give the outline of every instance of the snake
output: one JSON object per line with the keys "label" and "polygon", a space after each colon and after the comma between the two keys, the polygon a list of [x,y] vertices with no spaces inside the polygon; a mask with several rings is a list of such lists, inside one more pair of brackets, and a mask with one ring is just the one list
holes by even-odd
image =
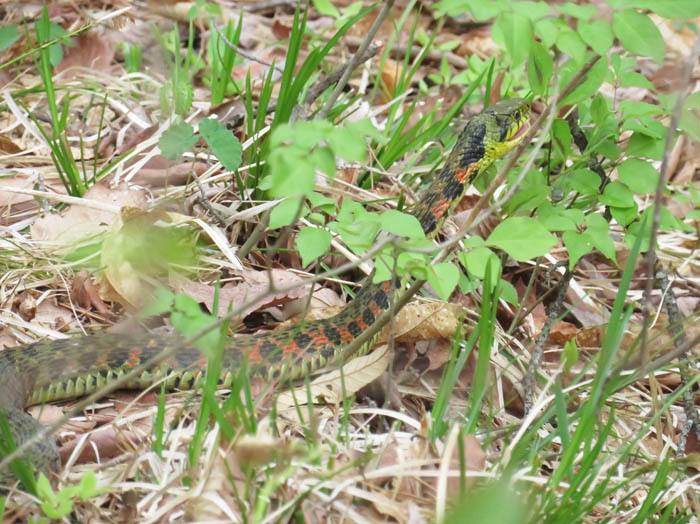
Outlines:
{"label": "snake", "polygon": [[[6,444],[9,437],[18,445],[28,440],[43,427],[24,410],[31,405],[80,398],[116,381],[141,364],[169,349],[169,356],[155,367],[144,370],[120,387],[128,389],[144,389],[162,382],[167,390],[189,390],[199,388],[205,377],[208,360],[195,345],[187,344],[183,336],[176,334],[116,334],[104,332],[85,336],[20,345],[0,351],[0,413],[8,422],[10,435],[0,434],[0,443]],[[370,273],[356,295],[341,312],[330,318],[303,322],[300,326],[275,330],[260,334],[240,334],[227,340],[222,359],[220,385],[228,387],[242,365],[247,372],[271,379],[284,368],[291,378],[310,373],[334,361],[352,342],[373,325],[384,311],[388,310],[401,285],[397,278],[375,284]],[[477,175],[521,141],[529,128],[530,102],[520,98],[509,98],[495,103],[470,119],[463,128],[442,167],[431,178],[427,188],[410,210],[428,237],[435,234]],[[44,438],[30,445],[23,456],[33,464],[35,471],[57,471],[60,467],[60,458],[53,438]],[[15,481],[12,472],[7,468],[0,472],[0,484],[7,485]],[[368,352],[374,340],[368,340],[355,352],[355,356]]]}

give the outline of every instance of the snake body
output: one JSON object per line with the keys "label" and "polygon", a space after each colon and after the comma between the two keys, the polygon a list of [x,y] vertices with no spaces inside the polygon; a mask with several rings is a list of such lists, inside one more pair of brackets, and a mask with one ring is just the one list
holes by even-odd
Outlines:
{"label": "snake body", "polygon": [[[174,349],[171,356],[154,369],[145,371],[126,384],[126,388],[141,389],[163,380],[168,389],[190,389],[198,387],[203,381],[207,360],[195,346],[186,345],[180,336],[129,335],[103,333],[82,337],[22,345],[0,351],[0,414],[6,415],[16,445],[30,438],[41,426],[23,410],[27,406],[53,401],[77,398],[97,390],[168,348]],[[290,376],[299,376],[320,368],[340,354],[344,348],[375,323],[380,314],[389,307],[397,287],[394,282],[372,283],[370,276],[356,296],[339,314],[328,319],[306,322],[298,327],[282,329],[259,335],[239,335],[229,341],[223,355],[221,384],[230,385],[234,373],[245,363],[251,372],[270,377],[284,368]],[[477,174],[519,142],[525,134],[530,113],[529,103],[522,99],[509,99],[498,102],[470,120],[461,133],[446,162],[411,212],[419,221],[426,234],[435,232]],[[53,440],[43,440],[30,447],[26,455],[40,471],[58,468],[58,455]],[[14,479],[8,471],[0,471],[0,483],[9,483]],[[365,352],[371,347],[368,342],[358,352]]]}

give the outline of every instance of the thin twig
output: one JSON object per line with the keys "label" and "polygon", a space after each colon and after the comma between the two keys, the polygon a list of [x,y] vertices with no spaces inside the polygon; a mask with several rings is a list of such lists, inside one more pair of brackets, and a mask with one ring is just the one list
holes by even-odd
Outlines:
{"label": "thin twig", "polygon": [[359,63],[377,32],[381,24],[393,7],[394,0],[387,0],[384,4],[382,8],[370,29],[367,36],[354,55],[329,98],[319,112],[318,119],[325,119],[334,105],[348,81],[351,74]]}
{"label": "thin twig", "polygon": [[260,64],[264,66],[273,68],[279,73],[283,75],[284,69],[276,64],[259,58],[249,53],[243,49],[229,41],[220,29],[216,29],[220,39],[229,47],[235,51],[239,55],[247,59]]}
{"label": "thin twig", "polygon": [[246,257],[251,252],[252,248],[256,246],[258,241],[262,236],[269,224],[269,220],[271,212],[271,209],[267,209],[264,213],[261,219],[250,234],[248,238],[238,251],[237,256],[242,259]]}
{"label": "thin twig", "polygon": [[656,188],[654,199],[655,203],[649,242],[649,250],[646,257],[646,272],[647,278],[645,288],[642,308],[643,318],[643,325],[641,337],[641,350],[640,354],[642,362],[646,361],[648,353],[647,343],[651,308],[651,295],[653,287],[654,268],[656,263],[656,244],[661,214],[661,207],[665,204],[664,191],[669,174],[668,172],[669,158],[674,137],[679,123],[693,68],[697,62],[700,51],[700,35],[699,35],[685,63],[677,101],[674,108],[666,137],[664,153],[659,173],[659,178]]}
{"label": "thin twig", "polygon": [[321,79],[307,91],[302,104],[308,106],[314,101],[329,87],[338,81],[342,76],[349,69],[351,65],[355,68],[376,55],[382,47],[372,42],[362,55],[360,55],[359,59],[353,62],[353,58],[339,67],[326,77]]}
{"label": "thin twig", "polygon": [[556,298],[550,307],[546,321],[536,340],[535,347],[531,353],[530,360],[524,380],[524,398],[525,414],[529,413],[533,405],[533,399],[535,379],[544,354],[544,345],[555,322],[561,315],[564,308],[564,299],[569,288],[569,284],[574,274],[567,268],[558,285],[558,290]]}
{"label": "thin twig", "polygon": [[[660,267],[655,276],[655,282],[657,286],[663,293],[663,301],[668,317],[669,330],[672,336],[675,349],[686,346],[687,340],[683,327],[684,319],[680,312],[672,285],[665,271]],[[685,455],[685,444],[689,431],[694,430],[697,441],[700,442],[700,426],[697,412],[695,408],[694,392],[688,386],[690,379],[690,370],[688,364],[682,360],[679,362],[680,386],[683,390],[682,402],[687,422],[682,429],[679,441],[678,452],[681,456]],[[682,359],[690,355],[686,352],[678,357]]]}
{"label": "thin twig", "polygon": [[[404,57],[407,53],[411,58],[415,58],[423,53],[423,60],[435,63],[439,63],[446,59],[448,64],[460,70],[464,70],[469,68],[469,63],[465,58],[451,51],[431,50],[426,52],[423,46],[415,44],[409,50],[404,43],[394,43],[389,49],[389,53],[394,56],[398,55]],[[349,46],[353,46],[357,47],[360,43],[360,38],[353,36],[346,36],[345,40]],[[488,56],[480,56],[484,61]]]}

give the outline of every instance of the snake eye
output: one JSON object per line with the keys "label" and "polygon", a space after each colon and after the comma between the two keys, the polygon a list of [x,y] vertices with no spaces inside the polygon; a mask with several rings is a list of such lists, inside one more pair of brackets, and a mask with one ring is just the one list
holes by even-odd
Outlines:
{"label": "snake eye", "polygon": [[521,114],[519,110],[517,110],[514,114],[515,120],[519,122],[521,119]]}

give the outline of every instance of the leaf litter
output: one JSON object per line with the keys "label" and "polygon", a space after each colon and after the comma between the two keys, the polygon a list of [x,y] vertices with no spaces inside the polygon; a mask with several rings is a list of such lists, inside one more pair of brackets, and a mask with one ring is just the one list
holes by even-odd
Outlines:
{"label": "leaf litter", "polygon": [[[449,341],[460,321],[471,327],[475,318],[462,319],[462,310],[455,304],[420,302],[403,309],[380,339],[384,346],[345,365],[343,383],[337,370],[315,377],[307,384],[261,401],[259,433],[227,442],[215,428],[206,435],[198,467],[191,472],[185,452],[192,436],[193,407],[184,407],[183,394],[169,394],[165,427],[170,428],[166,452],[160,458],[149,448],[154,401],[132,414],[100,404],[91,417],[116,418],[103,430],[91,431],[92,421],[74,429],[78,446],[66,448],[68,467],[62,479],[76,481],[85,469],[75,465],[78,455],[88,448],[99,458],[100,479],[113,485],[110,492],[75,509],[78,515],[100,515],[92,521],[106,521],[127,513],[127,494],[137,492],[138,522],[223,519],[239,522],[261,502],[245,492],[246,467],[272,464],[280,485],[262,484],[270,498],[270,512],[262,522],[274,522],[296,507],[310,521],[323,519],[366,521],[426,522],[443,509],[447,499],[460,493],[461,446],[468,471],[485,478],[507,444],[498,438],[487,444],[472,435],[448,434],[436,450],[429,444],[427,407],[434,399],[439,380],[398,383],[404,405],[391,410],[355,400],[344,413],[344,400],[380,376],[400,377],[391,366],[405,359],[398,372],[421,377],[413,365],[422,353],[428,355],[428,371],[441,371],[449,360]],[[151,211],[151,206],[197,192],[190,172],[212,182],[209,163],[198,159],[175,164],[152,152],[160,127],[147,125],[159,104],[153,88],[164,80],[156,68],[139,83],[125,84],[114,64],[114,50],[108,39],[93,29],[80,36],[65,55],[59,80],[77,86],[87,79],[111,92],[106,118],[112,129],[101,145],[104,158],[136,148],[134,159],[123,163],[114,178],[91,186],[81,206],[71,202],[66,212],[46,214],[44,201],[64,194],[41,139],[21,127],[17,108],[1,118],[0,157],[9,177],[0,179],[2,242],[22,243],[24,253],[14,252],[0,283],[0,297],[11,309],[0,313],[2,344],[87,331],[103,327],[108,305],[135,308],[143,303],[142,286],[153,279],[118,257],[119,244],[100,260],[98,277],[77,286],[89,296],[80,298],[70,286],[81,265],[64,262],[55,248],[74,250],[77,243],[120,233],[124,205],[136,209],[153,222],[168,215],[173,224],[194,224],[194,218],[175,211]],[[265,302],[242,312],[242,316],[297,300],[304,302],[309,290],[300,267],[274,267],[270,271],[235,267],[240,263],[233,252],[222,253],[226,235],[210,216],[206,225],[220,251],[188,274],[168,273],[168,283],[177,290],[187,292],[211,311],[213,304],[213,272],[227,267],[231,280],[221,287],[219,315],[230,303],[246,302],[269,291],[270,274],[278,285],[301,284],[297,288],[267,295]],[[591,306],[591,298],[608,305],[617,287],[593,264],[581,273],[589,279],[587,289],[572,290],[573,315],[584,329],[562,321],[553,328],[548,341],[550,352],[541,372],[550,378],[561,373],[558,352],[565,341],[575,337],[582,351],[597,351],[602,333],[594,323],[602,308]],[[504,410],[503,399],[522,394],[520,383],[526,360],[523,345],[538,334],[544,323],[544,308],[529,295],[525,303],[532,308],[521,321],[523,341],[498,331],[500,353],[492,356],[493,409]],[[289,36],[292,15],[282,8],[269,15],[245,14],[247,41],[241,42],[259,61],[283,63],[285,50],[273,40]],[[617,426],[621,438],[635,434],[644,411],[661,402],[663,387],[676,387],[668,373],[641,381],[616,397],[618,410],[630,416]],[[460,41],[450,59],[456,64],[465,55],[493,56],[497,49],[484,27],[467,32],[447,33]],[[688,261],[689,241],[664,234],[659,241],[687,277],[698,278],[698,259]],[[658,457],[678,429],[661,421],[645,435],[640,449],[649,457]],[[330,282],[316,312],[316,318],[334,314],[346,301],[336,282]],[[692,179],[697,169],[696,142],[679,151],[677,178],[681,183]],[[268,73],[265,65],[246,59],[233,70],[238,81],[251,70],[254,86]],[[83,95],[71,103],[87,111],[86,132],[94,134],[98,121],[89,97]],[[402,70],[401,62],[389,60],[383,64],[382,79],[390,92]],[[129,10],[130,21],[166,23],[157,12],[139,9]],[[82,17],[68,5],[57,5],[53,14],[71,27]],[[188,6],[154,3],[166,17],[186,20]],[[663,353],[672,347],[661,318],[654,343]],[[679,54],[686,55],[687,37],[670,38],[675,32],[664,23],[663,30]],[[397,195],[397,187],[381,184],[368,194],[378,198]],[[500,410],[494,424],[503,427],[520,422],[511,413]],[[522,264],[508,270],[521,299],[527,283],[517,277]],[[266,416],[276,402],[279,437],[275,438]],[[327,16],[312,19],[314,31],[329,30],[333,21]],[[28,108],[42,116],[41,98],[29,96]],[[81,150],[71,144],[75,158],[93,159],[90,149]],[[52,420],[61,409],[47,405],[42,416]],[[365,19],[354,31],[361,38],[373,20]],[[29,86],[38,79],[29,71],[17,81]],[[417,27],[426,29],[433,21],[421,12]],[[454,395],[455,412],[465,411],[464,399]],[[421,349],[421,343],[438,340],[435,351]],[[386,40],[392,33],[391,23],[379,31]],[[435,96],[427,101],[426,112],[439,105]],[[12,192],[12,188],[36,191],[40,195]],[[689,309],[697,312],[697,299],[691,295]],[[504,307],[503,317],[513,320],[513,312]],[[299,445],[315,438],[316,448]],[[433,62],[425,69],[436,70],[440,65]],[[402,16],[398,3],[393,18]],[[80,434],[90,430],[90,441]],[[307,407],[309,396],[317,405]],[[547,477],[536,472],[537,482]],[[188,487],[181,480],[191,475]]]}

